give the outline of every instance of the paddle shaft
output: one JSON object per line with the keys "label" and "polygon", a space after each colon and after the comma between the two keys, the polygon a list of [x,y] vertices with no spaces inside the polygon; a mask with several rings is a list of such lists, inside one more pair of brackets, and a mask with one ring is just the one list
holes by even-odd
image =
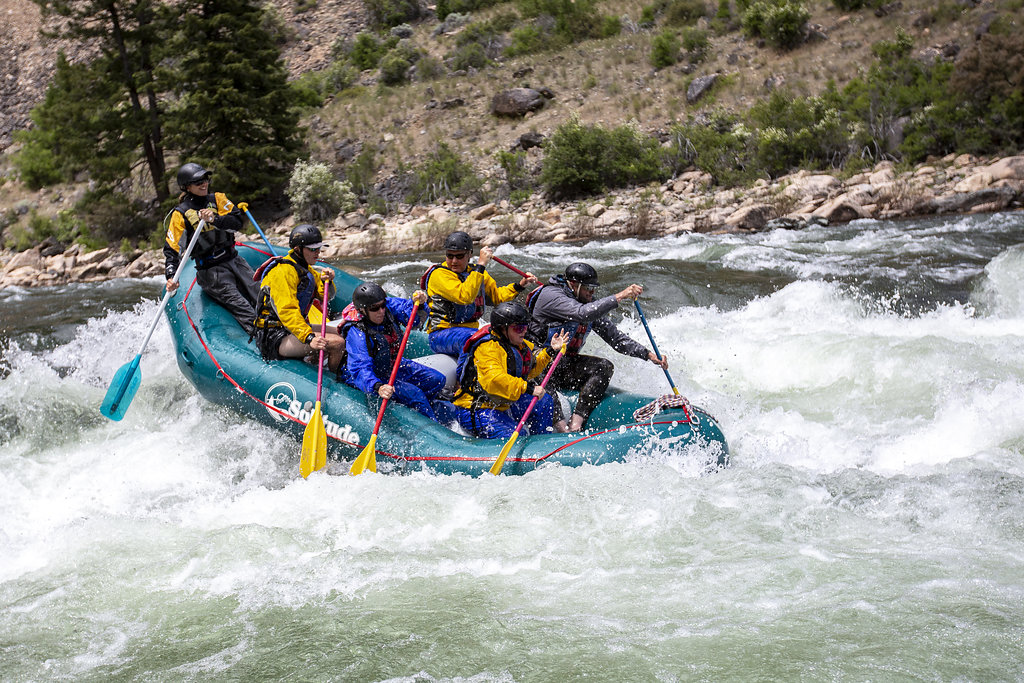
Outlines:
{"label": "paddle shaft", "polygon": [[[655,353],[660,360],[663,358],[657,346],[650,328],[638,301],[639,300],[634,300],[634,304],[642,322]],[[678,389],[667,368],[662,369],[666,377],[669,382],[671,387],[676,395],[680,395]]]}
{"label": "paddle shaft", "polygon": [[491,259],[495,261],[501,265],[509,269],[522,277],[527,277],[527,273],[505,261],[497,257],[492,255]]}
{"label": "paddle shaft", "polygon": [[243,211],[264,241],[270,250],[272,257],[275,253],[274,248],[265,234],[249,211],[245,203],[240,203],[239,206]]}
{"label": "paddle shaft", "polygon": [[[200,234],[204,229],[206,224],[204,220],[200,220],[199,225],[181,257],[179,266],[170,282],[177,283],[180,278],[182,270],[182,266],[188,259],[198,241]],[[154,331],[164,307],[169,299],[174,293],[170,291],[166,291],[146,336],[140,348],[139,356],[147,345]]]}
{"label": "paddle shaft", "polygon": [[[321,337],[325,338],[327,325],[328,313],[328,304],[330,289],[329,283],[324,278],[324,295],[322,305]],[[318,373],[316,402],[320,403],[321,399],[323,372],[323,366],[324,356],[326,348],[319,350],[318,369]]]}
{"label": "paddle shaft", "polygon": [[[541,388],[545,388],[556,367],[564,354],[565,345],[563,345],[554,359],[551,364],[540,385]],[[520,432],[522,428],[540,397],[534,396],[519,422],[515,430],[516,433]]]}
{"label": "paddle shaft", "polygon": [[[395,360],[388,383],[393,387],[409,336],[415,322],[419,307],[419,303],[414,301],[414,305],[401,342]],[[373,430],[373,435],[377,436],[389,399],[383,399]]]}

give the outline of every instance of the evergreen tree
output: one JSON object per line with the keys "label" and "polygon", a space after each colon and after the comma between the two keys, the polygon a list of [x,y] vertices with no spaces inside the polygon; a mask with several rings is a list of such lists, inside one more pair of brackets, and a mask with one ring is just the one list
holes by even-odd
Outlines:
{"label": "evergreen tree", "polygon": [[[114,104],[101,119],[105,123],[99,126],[97,147],[84,159],[70,159],[69,163],[79,162],[96,176],[98,182],[108,181],[111,172],[120,167],[124,173],[123,161],[126,148],[140,148],[158,199],[164,199],[168,193],[164,182],[165,164],[162,143],[162,124],[153,66],[160,59],[154,53],[159,50],[162,28],[153,0],[34,0],[45,14],[55,13],[67,19],[58,34],[98,48],[101,55],[91,63],[90,73],[110,82],[97,84],[97,92],[83,93],[89,99],[86,108]],[[42,131],[61,137],[67,133],[74,135],[75,131],[61,124],[58,130]],[[122,95],[119,102],[106,98],[115,85]]]}
{"label": "evergreen tree", "polygon": [[166,8],[176,19],[176,27],[167,44],[168,53],[175,56],[161,76],[173,94],[167,124],[168,145],[177,152],[181,160],[196,161],[216,170],[216,187],[246,201],[266,194],[271,187],[282,187],[302,146],[295,96],[277,46],[261,22],[263,10],[251,0],[186,0]]}

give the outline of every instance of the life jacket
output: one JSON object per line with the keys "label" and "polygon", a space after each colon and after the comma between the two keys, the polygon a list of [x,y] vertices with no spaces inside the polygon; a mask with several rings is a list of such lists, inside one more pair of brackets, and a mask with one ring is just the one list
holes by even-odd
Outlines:
{"label": "life jacket", "polygon": [[[234,232],[218,228],[211,223],[207,223],[198,240],[191,255],[196,262],[196,269],[202,269],[227,260],[234,256]],[[186,244],[191,240],[200,221],[198,211],[203,208],[210,208],[219,213],[215,193],[202,198],[187,194],[172,211],[180,214],[184,220]]]}
{"label": "life jacket", "polygon": [[497,335],[491,335],[491,325],[483,326],[467,339],[457,362],[456,379],[461,392],[470,394],[474,397],[471,410],[479,409],[483,403],[487,403],[504,408],[512,403],[506,399],[487,393],[479,382],[474,357],[476,349],[483,343],[490,340],[498,342],[506,353],[507,364],[506,370],[509,375],[526,379],[534,365],[533,355],[529,345],[524,344],[524,348],[520,349],[507,340]]}
{"label": "life jacket", "polygon": [[[441,268],[454,272],[443,264],[434,264],[427,269],[421,277],[419,284],[421,289],[428,293],[429,314],[425,329],[429,333],[438,328],[440,322],[446,322],[451,326],[457,325],[478,320],[483,316],[485,304],[485,284],[481,283],[480,289],[472,304],[460,305],[439,295],[430,295],[428,287],[429,279],[435,270]],[[470,269],[457,274],[460,281],[464,282],[470,274]]]}
{"label": "life jacket", "polygon": [[387,376],[390,371],[390,367],[398,353],[402,337],[402,328],[389,308],[385,307],[385,317],[380,325],[370,325],[366,317],[360,314],[353,304],[348,304],[341,315],[345,321],[341,326],[340,334],[343,338],[347,338],[348,331],[355,326],[362,331],[366,339],[367,351],[373,361],[375,370],[379,376]]}
{"label": "life jacket", "polygon": [[[302,316],[306,317],[316,297],[317,287],[315,278],[309,268],[298,263],[291,251],[285,256],[278,256],[272,257],[260,265],[254,274],[254,280],[262,281],[269,271],[280,264],[286,264],[295,268],[299,275],[299,282],[296,292],[296,296]],[[261,287],[257,303],[255,327],[280,327],[282,324],[274,307],[269,287]]]}
{"label": "life jacket", "polygon": [[[550,348],[552,339],[560,330],[567,330],[571,335],[566,345],[565,354],[570,355],[579,354],[592,328],[592,323],[561,321],[548,323],[546,330],[546,337],[540,341]],[[526,296],[526,305],[532,316],[540,290],[550,285],[540,285]]]}

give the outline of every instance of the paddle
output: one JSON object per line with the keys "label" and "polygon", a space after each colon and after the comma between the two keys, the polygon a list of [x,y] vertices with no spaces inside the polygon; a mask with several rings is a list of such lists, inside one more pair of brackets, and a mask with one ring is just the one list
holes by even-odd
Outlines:
{"label": "paddle", "polygon": [[[167,302],[175,292],[166,290],[146,336],[138,353],[132,361],[122,366],[115,375],[100,407],[101,414],[112,420],[118,421],[122,419],[141,383],[141,373],[140,366],[141,356],[153,333]],[[206,223],[201,220],[180,260],[180,265],[185,264],[190,256]],[[177,284],[183,269],[179,266],[171,282]]]}
{"label": "paddle", "polygon": [[492,255],[491,259],[495,261],[501,265],[509,269],[522,277],[527,277],[527,273],[505,261],[497,257]]}
{"label": "paddle", "polygon": [[243,211],[264,241],[269,249],[272,256],[276,253],[273,246],[252,215],[249,211],[245,202],[240,202],[237,206]]}
{"label": "paddle", "polygon": [[[657,346],[652,333],[638,301],[639,300],[634,300],[634,304],[647,333],[649,339],[652,345],[654,352],[660,360],[662,356]],[[674,394],[678,396],[679,392],[667,368],[663,368],[666,377],[669,382]]]}
{"label": "paddle", "polygon": [[[313,471],[317,471],[324,468],[326,463],[326,431],[321,409],[321,398],[323,374],[323,365],[325,349],[319,350],[317,390],[315,407],[305,429],[300,459],[300,472],[304,479]],[[321,323],[321,337],[326,336],[328,302],[330,290],[330,286],[325,280],[324,285],[323,309],[324,313]]]}
{"label": "paddle", "polygon": [[[523,426],[533,409],[539,399],[539,396],[534,396],[519,422],[515,430],[499,454],[497,459],[490,469],[490,473],[496,476],[501,472],[504,463],[512,447],[516,441]],[[548,370],[539,387],[545,388],[552,374],[565,352],[565,345],[563,344]]]}
{"label": "paddle", "polygon": [[[375,446],[378,433],[389,399],[384,399],[379,410],[370,440],[354,461],[349,474],[358,475],[368,469],[372,472],[376,472]],[[412,311],[397,353],[388,383],[393,387],[397,374],[410,333],[414,325],[420,304],[414,301]]]}

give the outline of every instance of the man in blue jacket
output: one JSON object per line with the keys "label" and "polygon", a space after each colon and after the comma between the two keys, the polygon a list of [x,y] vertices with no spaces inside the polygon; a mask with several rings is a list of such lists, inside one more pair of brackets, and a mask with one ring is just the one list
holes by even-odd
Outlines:
{"label": "man in blue jacket", "polygon": [[[411,360],[402,358],[394,385],[388,383],[396,355],[415,301],[422,305],[427,301],[426,292],[416,291],[412,300],[396,297],[389,297],[379,285],[372,283],[362,283],[353,291],[353,308],[357,319],[344,322],[341,333],[344,338],[347,357],[340,374],[342,381],[368,394],[375,394],[384,399],[393,399],[418,411],[433,420],[447,424],[454,414],[454,407],[448,402],[437,399],[445,387],[446,378],[443,373]],[[425,319],[426,313],[422,308],[418,313],[417,327]]]}
{"label": "man in blue jacket", "polygon": [[[648,360],[664,369],[668,367],[667,358],[660,358],[619,330],[607,316],[624,299],[635,300],[644,290],[639,284],[632,284],[616,294],[594,300],[594,294],[599,287],[597,271],[587,263],[574,263],[566,268],[563,275],[553,276],[548,283],[531,292],[527,300],[532,317],[529,329],[529,338],[550,347],[552,337],[561,332],[568,333],[570,337],[566,348],[565,357],[555,370],[549,382],[552,389],[579,390],[579,398],[568,426],[568,431],[580,431],[591,412],[602,399],[614,372],[614,366],[610,360],[579,353],[591,331],[595,332],[616,351],[625,355]],[[556,428],[560,419],[556,415]]]}

